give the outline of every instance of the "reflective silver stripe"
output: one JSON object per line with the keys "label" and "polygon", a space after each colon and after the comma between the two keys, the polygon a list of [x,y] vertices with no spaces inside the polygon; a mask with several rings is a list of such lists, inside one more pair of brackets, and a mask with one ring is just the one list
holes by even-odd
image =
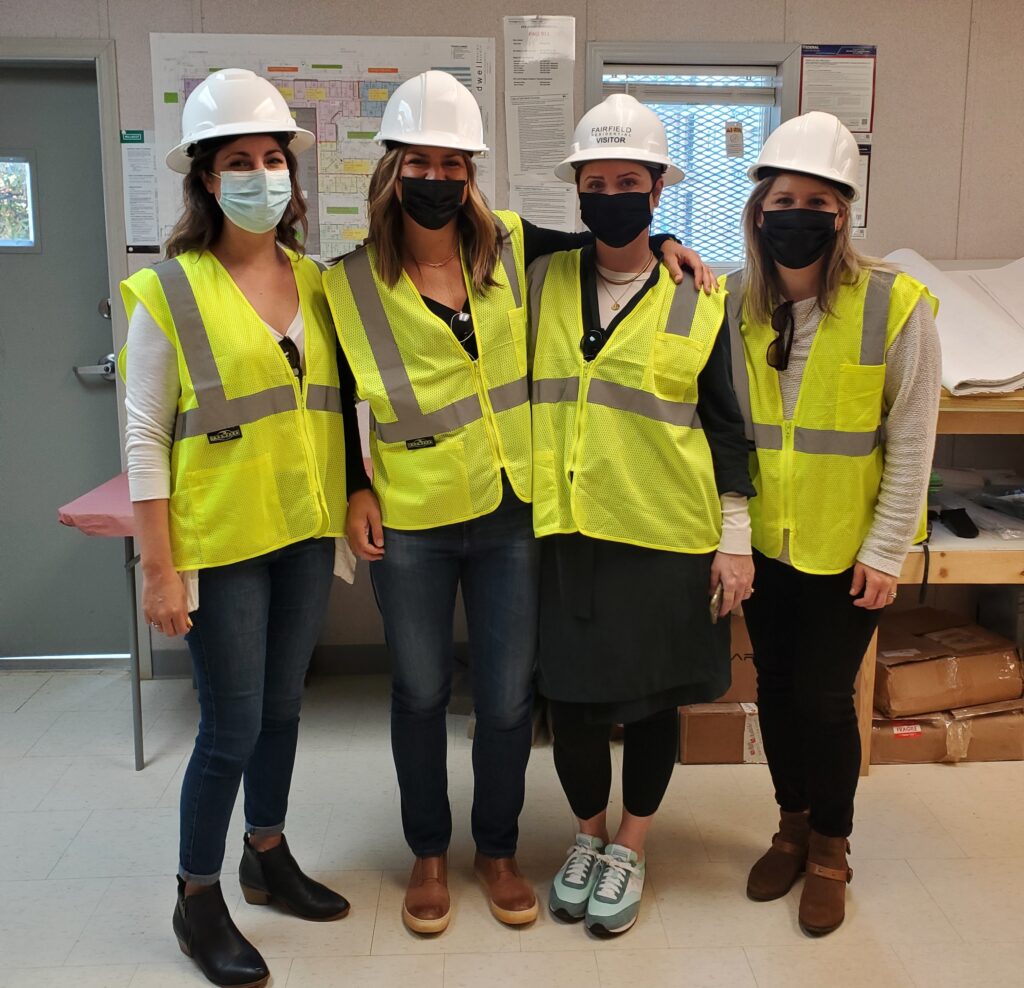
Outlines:
{"label": "reflective silver stripe", "polygon": [[307,388],[306,401],[306,409],[336,413],[340,414],[342,410],[340,388],[325,385],[309,384]]}
{"label": "reflective silver stripe", "polygon": [[503,268],[517,308],[523,305],[521,289],[516,269],[511,232],[498,215],[492,214],[496,225],[502,234],[502,244],[499,257],[500,262]]}
{"label": "reflective silver stripe", "polygon": [[491,406],[495,414],[529,403],[529,394],[526,377],[523,377],[508,383],[488,389],[488,395]]}
{"label": "reflective silver stripe", "polygon": [[685,283],[676,287],[670,307],[667,322],[664,331],[669,334],[689,337],[690,333],[701,293],[693,290],[692,285],[688,285]]}
{"label": "reflective silver stripe", "polygon": [[390,443],[406,441],[453,431],[482,418],[483,414],[479,399],[475,393],[448,405],[433,413],[427,414],[404,415],[395,423],[382,423],[376,420],[375,427],[376,434],[382,441]]}
{"label": "reflective silver stripe", "polygon": [[322,273],[327,272],[327,265],[322,262],[310,257],[308,259],[312,261]]}
{"label": "reflective silver stripe", "polygon": [[834,430],[816,430],[797,426],[794,431],[794,451],[815,454],[827,454],[855,457],[868,456],[881,442],[881,430],[877,429],[869,432],[846,432]]}
{"label": "reflective silver stripe", "polygon": [[543,255],[532,262],[527,273],[527,280],[529,291],[529,315],[530,321],[528,354],[531,366],[536,349],[543,289],[553,254]]}
{"label": "reflective silver stripe", "polygon": [[175,425],[175,441],[255,422],[270,415],[297,409],[295,390],[289,385],[275,386],[254,394],[227,398],[195,296],[183,267],[176,258],[155,265],[154,270],[161,284],[175,327],[182,352],[199,406],[179,413]]}
{"label": "reflective silver stripe", "polygon": [[575,377],[566,378],[534,380],[532,387],[532,399],[535,404],[566,402],[577,402],[579,390],[579,379]]}
{"label": "reflective silver stripe", "polygon": [[770,427],[753,425],[749,379],[742,333],[743,270],[741,269],[727,275],[726,286],[729,293],[726,300],[727,328],[729,335],[733,386],[744,423],[744,430],[746,438],[762,448],[781,448],[781,429],[778,430],[778,446],[764,445],[758,440],[759,430]]}
{"label": "reflective silver stripe", "polygon": [[755,446],[759,449],[774,450],[783,449],[782,426],[755,423],[752,427]]}
{"label": "reflective silver stripe", "polygon": [[254,394],[240,397],[226,401],[205,401],[201,406],[178,413],[175,425],[175,441],[211,433],[232,427],[249,424],[272,415],[294,410],[296,406],[294,391],[290,385],[282,385]]}
{"label": "reflective silver stripe", "polygon": [[662,399],[648,392],[608,381],[591,379],[587,394],[587,402],[638,414],[650,419],[680,426],[691,427],[696,413],[696,404],[673,402]]}
{"label": "reflective silver stripe", "polygon": [[860,361],[861,365],[878,365],[884,362],[891,289],[896,277],[895,273],[875,270],[870,273],[864,304],[861,341]]}

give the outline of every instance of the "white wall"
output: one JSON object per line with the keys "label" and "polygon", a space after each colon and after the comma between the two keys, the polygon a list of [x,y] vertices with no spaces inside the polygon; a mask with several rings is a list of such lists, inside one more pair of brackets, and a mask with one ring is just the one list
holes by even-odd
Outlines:
{"label": "white wall", "polygon": [[[577,112],[583,109],[583,68],[586,40],[623,41],[874,43],[879,48],[875,139],[867,251],[881,255],[898,246],[911,246],[929,258],[1009,258],[1024,255],[1024,188],[1019,178],[1024,157],[1024,74],[1020,71],[1024,24],[1019,0],[733,0],[624,3],[619,0],[564,0],[546,7],[517,7],[491,0],[449,4],[408,0],[374,3],[351,0],[6,0],[0,0],[0,23],[5,36],[115,39],[122,127],[153,126],[148,32],[175,32],[494,36],[497,40],[497,80],[503,80],[501,32],[503,15],[528,13],[573,14],[578,21]],[[338,586],[324,641],[333,644],[382,640],[364,571],[356,590]],[[502,100],[498,99],[498,206],[506,204]]]}

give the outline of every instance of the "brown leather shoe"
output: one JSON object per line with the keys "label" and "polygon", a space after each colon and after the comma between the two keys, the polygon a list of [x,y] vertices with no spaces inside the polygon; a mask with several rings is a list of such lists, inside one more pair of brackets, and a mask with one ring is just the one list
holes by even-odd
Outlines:
{"label": "brown leather shoe", "polygon": [[808,811],[794,812],[780,811],[779,831],[773,836],[771,848],[753,865],[748,877],[747,894],[750,899],[757,901],[770,901],[786,895],[805,868],[810,832]]}
{"label": "brown leather shoe", "polygon": [[800,900],[798,917],[802,930],[811,935],[818,936],[830,933],[841,925],[845,916],[845,901],[846,885],[851,881],[853,873],[847,862],[846,854],[849,850],[849,841],[845,838],[826,837],[812,830],[806,867],[806,877]]}
{"label": "brown leather shoe", "polygon": [[477,852],[474,862],[474,873],[487,890],[492,914],[503,923],[517,925],[529,923],[536,919],[538,912],[537,900],[532,887],[520,875],[515,858],[490,858]]}
{"label": "brown leather shoe", "polygon": [[451,907],[447,883],[447,868],[446,855],[417,858],[410,877],[403,905],[402,916],[405,926],[412,931],[421,934],[433,934],[442,932],[449,924]]}

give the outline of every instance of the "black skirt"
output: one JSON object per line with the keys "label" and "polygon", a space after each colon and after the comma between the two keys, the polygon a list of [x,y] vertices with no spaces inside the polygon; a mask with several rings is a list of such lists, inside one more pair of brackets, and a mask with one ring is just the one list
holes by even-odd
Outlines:
{"label": "black skirt", "polygon": [[588,705],[587,719],[595,723],[628,723],[681,704],[713,701],[725,693],[730,685],[730,623],[726,618],[712,624],[709,613],[710,568],[715,553],[695,555],[654,550],[572,534],[542,538],[539,633],[539,690],[547,698]]}

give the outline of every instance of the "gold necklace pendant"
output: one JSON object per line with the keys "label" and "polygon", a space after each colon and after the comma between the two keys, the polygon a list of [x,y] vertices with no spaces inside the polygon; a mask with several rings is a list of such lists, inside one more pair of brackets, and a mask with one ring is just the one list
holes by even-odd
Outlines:
{"label": "gold necklace pendant", "polygon": [[619,310],[620,306],[618,302],[613,302],[610,310],[615,311]]}

